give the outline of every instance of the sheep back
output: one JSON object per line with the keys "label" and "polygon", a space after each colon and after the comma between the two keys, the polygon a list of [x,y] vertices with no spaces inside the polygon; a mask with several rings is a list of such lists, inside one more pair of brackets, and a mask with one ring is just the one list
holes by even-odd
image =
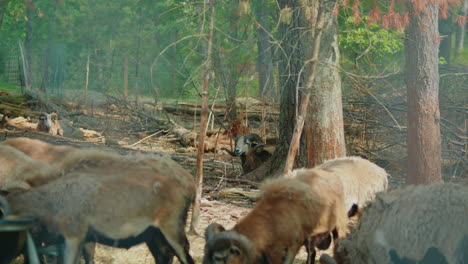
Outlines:
{"label": "sheep back", "polygon": [[28,189],[35,185],[30,180],[33,178],[39,178],[48,175],[50,167],[46,164],[40,161],[33,159],[21,152],[11,146],[0,144],[0,189],[4,191],[11,191],[15,189]]}
{"label": "sheep back", "polygon": [[327,161],[324,163],[314,168],[314,169],[323,170],[334,175],[340,179],[343,184],[345,201],[345,206],[348,210],[353,204],[357,204],[360,207],[364,207],[367,203],[375,197],[376,193],[386,190],[388,185],[388,174],[384,169],[369,161],[358,157],[344,157]]}
{"label": "sheep back", "polygon": [[15,148],[20,151],[24,153],[30,157],[41,161],[50,164],[55,161],[62,159],[66,155],[77,150],[76,148],[68,146],[63,146],[53,145],[46,142],[40,140],[23,137],[16,138],[11,138],[4,141],[0,144],[8,145]]}
{"label": "sheep back", "polygon": [[52,231],[65,235],[84,235],[90,226],[97,231],[115,239],[122,238],[132,235],[125,230],[125,224],[136,225],[144,228],[169,221],[179,221],[181,211],[187,210],[195,194],[195,183],[193,177],[176,163],[167,157],[146,155],[136,155],[120,156],[112,153],[93,151],[79,151],[68,156],[61,163],[54,166],[57,179],[26,192],[8,198],[12,208],[13,213],[21,215],[35,215]]}
{"label": "sheep back", "polygon": [[430,256],[442,259],[440,263],[466,263],[468,248],[468,186],[452,184],[436,184],[428,186],[409,187],[380,194],[366,209],[356,229],[345,239],[340,241],[335,253],[338,263],[397,263],[396,260],[406,260],[419,261]]}

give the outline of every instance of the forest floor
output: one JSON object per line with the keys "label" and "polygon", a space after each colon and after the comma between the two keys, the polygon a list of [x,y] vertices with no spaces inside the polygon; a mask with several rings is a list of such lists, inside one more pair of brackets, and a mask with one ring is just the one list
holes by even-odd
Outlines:
{"label": "forest floor", "polygon": [[[171,124],[168,119],[189,130],[198,133],[193,116],[188,117],[162,113],[158,110],[152,113],[142,108],[132,112],[118,108],[115,104],[101,102],[88,107],[81,107],[77,109],[60,109],[62,118],[61,124],[65,131],[65,137],[48,135],[34,130],[37,122],[34,117],[28,118],[21,117],[11,118],[5,129],[0,129],[1,139],[15,137],[26,137],[38,139],[57,145],[70,145],[81,148],[94,148],[118,152],[123,154],[136,151],[162,153],[168,154],[194,175],[196,170],[196,146],[185,145],[180,142],[180,135],[172,133]],[[218,152],[208,151],[204,157],[204,184],[199,225],[196,229],[197,235],[189,234],[188,238],[190,243],[190,252],[196,263],[202,263],[204,244],[204,232],[209,223],[216,222],[229,229],[252,208],[258,191],[255,183],[242,180],[242,171],[239,158],[232,157],[223,151]],[[95,261],[99,264],[118,264],[155,263],[146,245],[142,244],[127,250],[98,245],[96,250]],[[34,106],[33,112],[50,111],[50,104],[46,102]],[[217,150],[224,146],[230,148],[229,143],[224,134],[224,141],[218,138]],[[303,248],[296,259],[296,263],[304,263],[306,255]],[[153,120],[134,117],[140,112],[157,117]],[[187,226],[187,231],[191,219],[189,215]]]}

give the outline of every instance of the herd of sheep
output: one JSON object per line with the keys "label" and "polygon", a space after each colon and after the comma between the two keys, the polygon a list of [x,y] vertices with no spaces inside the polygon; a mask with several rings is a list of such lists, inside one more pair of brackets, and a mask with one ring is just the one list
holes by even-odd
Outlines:
{"label": "herd of sheep", "polygon": [[[228,229],[217,223],[211,223],[205,231],[204,264],[232,263],[292,263],[303,245],[307,251],[307,263],[314,263],[317,249],[327,249],[332,243],[334,250],[334,257],[324,254],[320,258],[320,263],[395,263],[448,263],[468,263],[468,184],[439,184],[387,190],[388,176],[384,169],[369,161],[358,157],[346,157],[331,160],[312,169],[297,169],[281,178],[268,180],[262,186],[255,207],[233,227]],[[93,262],[95,242],[125,249],[145,242],[157,263],[172,263],[174,256],[182,263],[193,263],[185,230],[187,215],[194,199],[196,187],[194,177],[168,156],[152,154],[134,154],[122,155],[108,152],[55,145],[29,138],[10,138],[0,143],[0,203],[15,216],[35,216],[42,226],[36,242],[40,244],[64,244],[62,257],[65,264],[76,264],[82,255],[88,264]],[[253,141],[250,135],[238,138],[233,156],[241,156],[244,165],[249,160],[262,160],[256,154],[266,155],[267,146]],[[0,252],[10,249],[0,248]]]}

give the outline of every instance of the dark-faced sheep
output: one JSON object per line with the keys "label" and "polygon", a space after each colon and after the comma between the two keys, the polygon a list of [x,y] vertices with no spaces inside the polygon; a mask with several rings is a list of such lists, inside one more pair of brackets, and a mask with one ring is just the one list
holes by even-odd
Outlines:
{"label": "dark-faced sheep", "polygon": [[214,223],[209,226],[205,233],[206,241],[203,264],[236,263],[252,264],[257,263],[292,263],[298,251],[308,238],[327,234],[333,230],[337,230],[338,237],[343,237],[347,230],[347,223],[348,219],[345,213],[343,201],[343,191],[339,189],[340,182],[317,174],[300,175],[294,179],[276,179],[262,186],[262,194],[254,209],[230,230],[226,230],[221,225]]}
{"label": "dark-faced sheep", "polygon": [[[365,210],[356,229],[345,239],[341,240],[335,250],[335,257],[337,262],[342,264],[381,263],[389,263],[396,264],[407,263],[442,264],[446,263],[457,264],[468,263],[468,186],[453,184],[436,184],[427,186],[408,187],[378,195],[374,201]],[[321,259],[321,263],[337,263],[332,259],[325,255]]]}
{"label": "dark-faced sheep", "polygon": [[243,173],[246,174],[261,166],[265,162],[270,159],[272,155],[275,150],[275,147],[271,145],[267,145],[263,144],[261,139],[259,135],[252,133],[245,135],[237,135],[235,142],[235,150],[231,151],[223,147],[221,149],[226,151],[232,156],[239,156],[241,159],[241,164],[243,169]]}
{"label": "dark-faced sheep", "polygon": [[58,115],[55,113],[48,114],[46,113],[41,113],[39,116],[39,122],[38,122],[36,130],[38,131],[47,133],[55,136],[56,135],[63,136],[63,131],[59,123],[58,119]]}
{"label": "dark-faced sheep", "polygon": [[66,146],[53,145],[46,142],[40,140],[22,137],[16,138],[10,138],[0,143],[4,145],[8,145],[22,152],[33,159],[39,160],[48,164],[50,164],[60,159],[64,158],[69,154],[78,150],[77,148]]}
{"label": "dark-faced sheep", "polygon": [[182,263],[194,263],[189,253],[189,245],[184,231],[188,209],[194,198],[195,184],[193,177],[175,162],[166,157],[137,155],[123,156],[93,151],[80,151],[70,155],[60,162],[60,166],[50,178],[50,182],[24,192],[7,196],[13,214],[21,216],[26,215],[36,216],[50,231],[63,236],[65,243],[64,264],[72,264],[76,262],[81,248],[86,239],[101,237],[114,241],[122,239],[136,238],[148,232],[155,235],[157,230],[164,236],[161,240],[153,236],[145,241],[156,258],[157,263],[170,263],[174,253]]}

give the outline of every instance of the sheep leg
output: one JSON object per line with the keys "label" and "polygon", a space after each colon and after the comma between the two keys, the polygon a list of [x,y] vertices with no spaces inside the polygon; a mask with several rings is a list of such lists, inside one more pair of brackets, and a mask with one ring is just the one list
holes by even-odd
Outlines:
{"label": "sheep leg", "polygon": [[65,238],[64,260],[64,264],[76,264],[78,263],[82,246],[83,239],[75,238]]}
{"label": "sheep leg", "polygon": [[159,227],[161,231],[177,257],[182,264],[194,264],[193,260],[189,253],[189,245],[188,240],[185,234],[183,226],[178,227],[176,226],[169,225],[167,226],[161,226]]}
{"label": "sheep leg", "polygon": [[95,242],[88,242],[84,244],[83,249],[83,255],[86,264],[94,264]]}
{"label": "sheep leg", "polygon": [[306,264],[314,264],[316,256],[315,243],[313,242],[314,238],[310,237],[308,237],[304,242],[304,246],[306,247],[307,257]]}
{"label": "sheep leg", "polygon": [[160,231],[158,230],[155,236],[151,238],[152,239],[146,241],[147,246],[150,251],[155,259],[157,264],[166,264],[164,263],[170,264],[173,262],[174,252],[169,244]]}

